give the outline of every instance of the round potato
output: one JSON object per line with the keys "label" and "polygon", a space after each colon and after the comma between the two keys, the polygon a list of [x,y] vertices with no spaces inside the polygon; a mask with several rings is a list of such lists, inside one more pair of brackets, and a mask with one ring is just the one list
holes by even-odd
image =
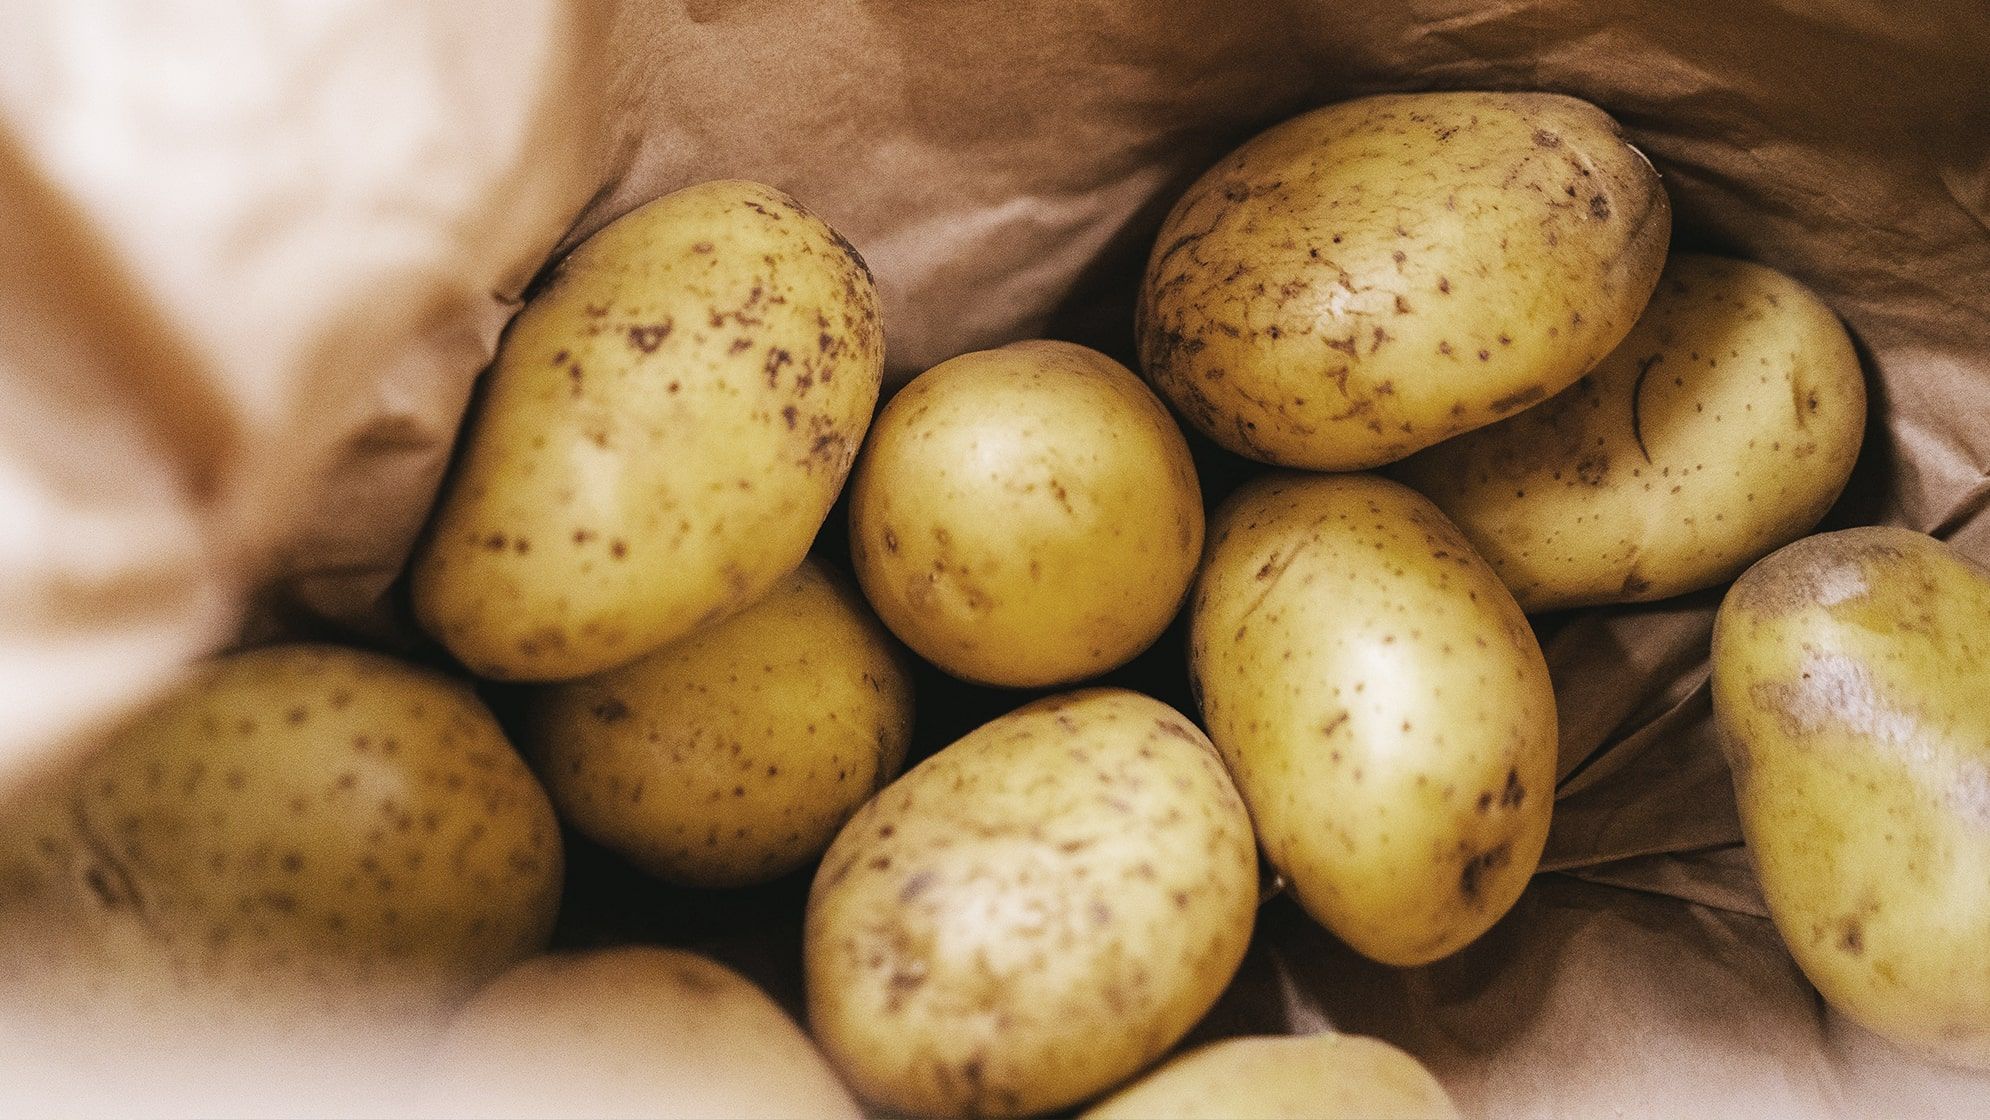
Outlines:
{"label": "round potato", "polygon": [[1612,349],[1631,327],[1658,279],[1670,235],[1670,207],[1655,172],[1602,111],[1580,100],[1548,94],[1446,92],[1368,97],[1315,110],[1267,130],[1221,161],[1188,190],[1164,223],[1143,281],[1137,326],[1141,363],[1148,378],[1186,419],[1231,451],[1273,464],[1328,470],[1371,468],[1508,415],[1564,389]]}
{"label": "round potato", "polygon": [[1268,1036],[1236,1038],[1207,1045],[1177,1057],[1084,1113],[1081,1120],[1455,1120],[1459,1114],[1441,1085],[1414,1057],[1378,1039],[1328,1032],[1302,1036]]}
{"label": "round potato", "polygon": [[426,1093],[436,1112],[453,1117],[524,1116],[581,1120],[604,1117],[852,1118],[862,1115],[841,1083],[792,1020],[762,991],[726,966],[692,953],[652,947],[626,947],[579,954],[541,957],[519,965],[480,993],[464,1010],[439,1048]]}
{"label": "round potato", "polygon": [[1168,1049],[1211,1006],[1241,962],[1252,929],[1257,898],[1256,860],[1247,813],[1207,739],[1181,715],[1159,701],[1121,690],[1091,690],[1045,699],[990,722],[918,765],[854,816],[824,857],[809,898],[804,938],[809,1019],[820,1043],[860,1094],[883,1108],[939,1116],[1023,1116],[1084,1100],[1136,1072]]}
{"label": "round potato", "polygon": [[1551,815],[1557,746],[1557,714],[1545,660],[1526,619],[1498,579],[1440,512],[1408,488],[1377,477],[1273,475],[1244,486],[1214,516],[1207,559],[1190,608],[1189,667],[1208,727],[1248,804],[1263,848],[1304,908],[1357,951],[1387,964],[1410,967],[1444,957],[1475,939],[1514,904],[1540,860]]}
{"label": "round potato", "polygon": [[1862,442],[1866,399],[1859,361],[1843,326],[1814,294],[1787,276],[1759,265],[1707,256],[1675,256],[1637,326],[1602,363],[1554,399],[1497,424],[1457,437],[1400,463],[1392,473],[1432,499],[1465,533],[1528,611],[1658,599],[1716,585],[1814,526],[1846,484]]}
{"label": "round potato", "polygon": [[410,571],[414,606],[421,623],[475,673],[522,681],[570,679],[620,665],[752,602],[800,562],[839,492],[870,419],[881,385],[883,344],[872,277],[850,245],[788,196],[759,184],[722,180],[684,189],[639,208],[598,232],[568,256],[510,325],[465,434],[461,458]]}
{"label": "round potato", "polygon": [[1727,593],[1716,618],[1712,658],[1712,706],[1733,773],[1741,824],[1771,916],[1802,970],[1832,1006],[1885,1038],[1939,1060],[1983,1068],[1990,1063],[1990,710],[1990,572],[1931,537],[1901,529],[1868,527],[1804,538],[1759,561]]}
{"label": "round potato", "polygon": [[1018,687],[1048,686],[1092,677],[1125,663],[1157,639],[1179,608],[1194,574],[1202,542],[1203,514],[1197,477],[1184,439],[1165,408],[1131,372],[1098,352],[1069,343],[1036,341],[965,355],[935,366],[898,393],[881,414],[852,480],[850,548],[863,589],[887,626],[920,655],[954,675],[982,683]]}
{"label": "round potato", "polygon": [[740,613],[615,670],[543,690],[532,702],[527,744],[565,821],[665,880],[711,888],[762,882],[798,868],[821,853],[850,814],[899,772],[908,746],[913,716],[911,682],[889,638],[856,594],[811,560],[782,580],[769,595]]}

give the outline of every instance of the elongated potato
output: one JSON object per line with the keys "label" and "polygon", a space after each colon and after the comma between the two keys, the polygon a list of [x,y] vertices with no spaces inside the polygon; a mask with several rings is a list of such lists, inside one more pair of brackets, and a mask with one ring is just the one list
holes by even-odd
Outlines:
{"label": "elongated potato", "polygon": [[1657,280],[1670,236],[1670,206],[1651,166],[1622,140],[1615,122],[1594,106],[1559,94],[1445,93],[1372,96],[1309,112],[1262,133],[1224,159],[1188,190],[1164,223],[1143,282],[1137,327],[1143,371],[1184,417],[1229,450],[1269,463],[1328,470],[1375,467],[1538,402],[1567,387],[1612,349],[1631,327]]}
{"label": "elongated potato", "polygon": [[1509,593],[1444,516],[1412,490],[1377,477],[1273,474],[1243,487],[1214,516],[1204,570],[1190,606],[1189,665],[1208,729],[1249,805],[1260,842],[1302,906],[1353,948],[1383,963],[1408,966],[1444,957],[1473,940],[1513,905],[1538,863],[1550,823],[1558,727],[1552,689],[1539,644]]}
{"label": "elongated potato", "polygon": [[1429,497],[1459,526],[1529,611],[1613,602],[1649,601],[1712,586],[1813,527],[1842,489],[1858,456],[1865,418],[1865,391],[1859,361],[1846,332],[1827,306],[1795,280],[1760,265],[1708,256],[1675,256],[1637,327],[1598,367],[1556,398],[1500,423],[1457,437],[1399,463],[1392,473]]}
{"label": "elongated potato", "polygon": [[1459,1114],[1441,1085],[1414,1057],[1378,1039],[1328,1032],[1302,1036],[1265,1036],[1229,1039],[1182,1054],[1084,1113],[1081,1120],[1454,1120]]}
{"label": "elongated potato", "polygon": [[467,432],[462,457],[412,569],[413,602],[421,623],[475,673],[502,679],[565,680],[619,665],[748,604],[799,563],[839,492],[874,409],[882,377],[882,337],[871,275],[846,241],[784,194],[752,182],[720,181],[687,188],[639,208],[598,232],[570,254],[510,326]]}

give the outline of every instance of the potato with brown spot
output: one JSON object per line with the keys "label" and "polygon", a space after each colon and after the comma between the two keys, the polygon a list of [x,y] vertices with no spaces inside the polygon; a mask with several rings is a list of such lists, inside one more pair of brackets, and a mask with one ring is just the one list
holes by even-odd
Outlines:
{"label": "potato with brown spot", "polygon": [[849,815],[899,772],[910,740],[913,715],[912,684],[892,642],[856,592],[809,560],[750,608],[625,666],[578,681],[548,687],[532,699],[526,744],[566,822],[665,880],[708,887],[742,886],[784,875],[819,855]]}
{"label": "potato with brown spot", "polygon": [[1131,372],[1095,350],[1063,342],[1035,341],[959,356],[926,372],[897,394],[881,414],[852,480],[851,553],[865,593],[887,626],[921,656],[956,676],[990,685],[1040,687],[1091,678],[1127,662],[1157,639],[1182,604],[1200,553],[1204,520],[1197,477],[1185,440],[1166,409]]}
{"label": "potato with brown spot", "polygon": [[524,1116],[586,1120],[597,1118],[851,1118],[862,1116],[848,1092],[796,1024],[763,991],[729,968],[694,953],[647,946],[540,957],[519,965],[482,991],[458,1017],[436,1055],[426,1092],[432,1114],[463,1117]]}
{"label": "potato with brown spot", "polygon": [[1637,326],[1603,362],[1569,389],[1529,411],[1438,445],[1400,463],[1391,473],[1427,495],[1459,525],[1529,612],[1603,603],[1649,601],[1714,586],[1816,525],[1845,485],[1861,446],[1867,401],[1859,361],[1845,329],[1820,299],[1793,279],[1757,264],[1706,256],[1675,256]]}
{"label": "potato with brown spot", "polygon": [[1080,1120],[1457,1120],[1458,1112],[1442,1086],[1413,1056],[1380,1040],[1328,1031],[1304,1036],[1263,1036],[1226,1039],[1180,1055],[1084,1113]]}
{"label": "potato with brown spot", "polygon": [[1670,240],[1670,209],[1656,173],[1601,109],[1554,94],[1445,92],[1368,97],[1314,110],[1267,130],[1225,158],[1190,188],[1166,219],[1147,266],[1138,311],[1140,361],[1147,377],[1187,420],[1233,452],[1282,466],[1342,471],[1378,466],[1541,401],[1572,383],[1622,340],[1653,290]]}
{"label": "potato with brown spot", "polygon": [[1939,1061],[1990,1069],[1990,705],[1990,571],[1936,539],[1901,528],[1866,527],[1803,538],[1760,561],[1730,588],[1716,617],[1712,659],[1713,710],[1733,772],[1741,824],[1771,916],[1803,972],[1835,1009],[1906,1048]]}
{"label": "potato with brown spot", "polygon": [[1211,1006],[1241,962],[1253,926],[1258,872],[1248,816],[1214,749],[1195,726],[1169,706],[1136,693],[1104,689],[1064,694],[1023,707],[974,731],[909,772],[854,815],[823,859],[808,902],[804,940],[809,1019],[819,1041],[861,1096],[883,1109],[933,1116],[1022,1116],[1058,1109],[1088,1098],[1138,1071],[1171,1047]]}
{"label": "potato with brown spot", "polygon": [[1551,818],[1558,722],[1545,660],[1527,620],[1494,574],[1436,508],[1406,487],[1372,476],[1267,475],[1239,490],[1214,516],[1204,568],[1190,605],[1189,667],[1206,723],[1250,808],[1263,849],[1305,910],[1358,951],[1390,965],[1411,966],[1445,957],[1473,940],[1512,907],[1539,862]]}
{"label": "potato with brown spot", "polygon": [[686,188],[633,211],[592,236],[559,264],[548,283],[511,322],[465,435],[461,458],[410,570],[414,606],[421,623],[476,674],[511,680],[566,680],[620,665],[747,605],[800,563],[844,482],[875,406],[881,382],[883,344],[876,291],[862,260],[833,230],[779,191],[753,183],[724,180]]}

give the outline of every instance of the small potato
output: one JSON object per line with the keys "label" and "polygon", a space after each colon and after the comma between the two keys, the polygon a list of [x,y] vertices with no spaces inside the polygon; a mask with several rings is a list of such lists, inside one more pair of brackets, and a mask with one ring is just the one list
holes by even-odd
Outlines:
{"label": "small potato", "polygon": [[1833,1007],[1884,1037],[1936,1060],[1990,1069],[1990,705],[1990,572],[1936,539],[1902,529],[1869,527],[1807,537],[1761,560],[1733,585],[1717,613],[1712,652],[1712,706],[1733,773],[1741,824],[1771,916],[1801,969]]}
{"label": "small potato", "polygon": [[1196,567],[1202,540],[1203,514],[1197,478],[1184,438],[1165,409],[1131,372],[1098,352],[1067,343],[1038,341],[964,355],[928,370],[899,393],[881,413],[852,481],[850,549],[863,589],[887,626],[920,655],[957,677],[1013,688],[1047,686],[1090,678],[1125,663],[1158,638],[1180,606]]}
{"label": "small potato", "polygon": [[1271,474],[1243,487],[1216,513],[1203,573],[1190,607],[1189,667],[1208,727],[1248,804],[1267,857],[1286,877],[1299,904],[1353,948],[1387,965],[1414,966],[1445,957],[1473,940],[1512,907],[1537,865],[1549,829],[1557,748],[1557,716],[1545,660],[1528,623],[1504,587],[1445,517],[1413,491],[1378,477]]}
{"label": "small potato", "polygon": [[1552,94],[1446,92],[1368,97],[1322,108],[1275,126],[1226,157],[1188,190],[1163,225],[1143,282],[1137,327],[1142,366],[1148,378],[1188,421],[1234,452],[1273,464],[1328,470],[1372,468],[1513,413],[1563,390],[1611,350],[1631,327],[1659,276],[1670,234],[1670,207],[1655,172],[1602,111],[1580,100]]}
{"label": "small potato", "polygon": [[819,855],[852,812],[899,772],[908,746],[913,718],[911,682],[889,638],[855,593],[810,560],[748,609],[623,667],[542,691],[532,702],[528,743],[563,819],[662,879],[707,887],[745,886],[790,872]]}
{"label": "small potato", "polygon": [[1041,700],[984,725],[910,771],[854,816],[824,857],[809,899],[803,940],[810,1022],[825,1050],[862,1096],[885,1109],[940,1116],[1022,1116],[1079,1102],[1131,1075],[1169,1049],[1211,1006],[1240,964],[1252,930],[1257,894],[1256,858],[1247,814],[1211,745],[1193,725],[1165,704],[1124,690],[1089,690]]}
{"label": "small potato", "polygon": [[1515,417],[1458,437],[1400,463],[1392,473],[1432,499],[1464,531],[1528,612],[1592,604],[1655,600],[1716,585],[1814,526],[1845,485],[1862,443],[1866,398],[1858,357],[1842,325],[1814,294],[1790,278],[1758,264],[1683,254],[1672,259],[1642,319],[1614,352],[1567,391]]}
{"label": "small potato", "polygon": [[861,1114],[846,1090],[794,1022],[761,989],[716,961],[683,951],[633,946],[572,955],[545,956],[521,964],[479,993],[456,1021],[438,1052],[426,1093],[436,1112],[452,1117],[524,1116],[586,1120],[599,1117],[858,1118]]}
{"label": "small potato", "polygon": [[1230,1039],[1205,1046],[1178,1057],[1084,1113],[1081,1120],[1454,1120],[1459,1114],[1441,1085],[1414,1057],[1378,1039],[1329,1032],[1303,1036],[1266,1036]]}
{"label": "small potato", "polygon": [[800,563],[840,490],[875,407],[881,383],[883,342],[871,274],[847,242],[785,194],[757,184],[722,180],[686,188],[622,216],[574,250],[510,325],[466,433],[463,454],[410,571],[413,602],[419,621],[476,674],[512,680],[567,680],[620,665],[749,604]]}

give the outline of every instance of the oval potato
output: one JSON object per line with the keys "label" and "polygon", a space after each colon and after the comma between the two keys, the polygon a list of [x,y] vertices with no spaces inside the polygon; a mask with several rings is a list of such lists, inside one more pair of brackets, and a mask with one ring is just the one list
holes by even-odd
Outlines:
{"label": "oval potato", "polygon": [[1848,480],[1862,442],[1866,399],[1860,363],[1842,324],[1812,292],[1780,272],[1746,262],[1699,255],[1674,256],[1637,326],[1602,363],[1557,397],[1507,420],[1457,437],[1399,463],[1392,473],[1432,499],[1465,533],[1529,612],[1601,603],[1655,600],[1716,585],[1816,525]]}
{"label": "oval potato", "polygon": [[499,679],[565,680],[619,665],[748,604],[800,562],[839,492],[875,407],[882,376],[882,337],[872,277],[850,245],[788,196],[760,184],[719,180],[669,194],[611,223],[572,252],[510,325],[465,435],[461,458],[411,568],[413,603],[421,623],[475,673]]}
{"label": "oval potato", "polygon": [[1138,312],[1139,359],[1148,378],[1188,421],[1233,452],[1278,465],[1338,471],[1374,467],[1506,416],[1561,391],[1608,353],[1631,327],[1659,276],[1670,235],[1670,207],[1655,172],[1604,112],[1580,100],[1553,94],[1444,92],[1369,97],[1320,108],[1271,128],[1226,157],[1189,189],[1166,219],[1147,267]]}
{"label": "oval potato", "polygon": [[1173,1045],[1212,1005],[1242,960],[1253,925],[1258,883],[1249,819],[1212,746],[1190,722],[1163,703],[1123,690],[1090,690],[1044,699],[984,725],[913,769],[854,816],[822,860],[808,903],[804,940],[809,1019],[819,1041],[861,1096],[884,1108],[938,1116],[1021,1116],[1055,1109],[1088,1098],[1139,1070]]}
{"label": "oval potato", "polygon": [[1442,1086],[1414,1057],[1378,1039],[1329,1032],[1300,1036],[1266,1036],[1235,1038],[1209,1044],[1179,1056],[1088,1110],[1080,1120],[1456,1120],[1459,1114]]}
{"label": "oval potato", "polygon": [[1548,832],[1555,776],[1558,718],[1540,645],[1511,596],[1442,513],[1408,488],[1377,477],[1272,474],[1240,488],[1213,518],[1208,556],[1190,607],[1189,670],[1210,734],[1237,779],[1269,861],[1285,875],[1299,904],[1353,948],[1383,963],[1408,967],[1444,957],[1473,940],[1512,907],[1537,865]]}

